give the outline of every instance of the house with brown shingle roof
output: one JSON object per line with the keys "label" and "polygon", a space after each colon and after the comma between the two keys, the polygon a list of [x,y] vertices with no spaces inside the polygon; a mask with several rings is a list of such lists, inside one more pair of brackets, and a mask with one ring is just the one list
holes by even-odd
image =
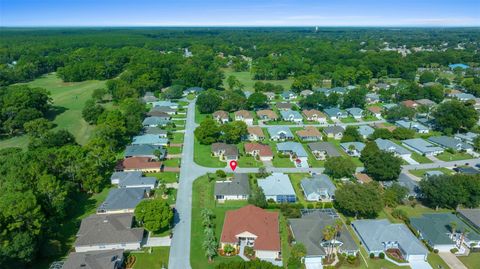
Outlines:
{"label": "house with brown shingle roof", "polygon": [[242,121],[246,123],[248,125],[253,125],[253,116],[250,111],[244,110],[239,110],[234,113],[236,122],[237,121]]}
{"label": "house with brown shingle roof", "polygon": [[366,174],[364,173],[355,173],[354,176],[357,180],[359,183],[364,184],[371,182],[372,182],[372,178]]}
{"label": "house with brown shingle roof", "polygon": [[257,126],[249,126],[251,127],[247,127],[248,135],[248,140],[253,141],[265,140],[265,136],[261,127]]}
{"label": "house with brown shingle roof", "polygon": [[374,116],[380,119],[381,117],[382,108],[378,106],[370,106],[372,107],[368,107],[367,110]]}
{"label": "house with brown shingle roof", "polygon": [[308,121],[316,121],[320,123],[321,124],[325,124],[327,123],[327,119],[326,115],[318,110],[314,109],[310,109],[312,110],[303,110],[302,112],[305,117],[307,120]]}
{"label": "house with brown shingle roof", "polygon": [[303,141],[317,141],[321,139],[322,138],[322,134],[321,133],[318,129],[312,126],[306,126],[303,130],[299,130],[296,132],[299,138]]}
{"label": "house with brown shingle roof", "polygon": [[234,160],[238,160],[238,155],[239,155],[237,147],[235,145],[223,143],[213,143],[211,146],[211,151],[213,156],[215,157],[219,157],[220,161],[224,161],[228,162]]}
{"label": "house with brown shingle roof", "polygon": [[220,110],[213,113],[213,119],[214,119],[221,124],[223,124],[229,122],[229,116],[228,112],[221,110]]}
{"label": "house with brown shingle roof", "polygon": [[278,119],[278,115],[273,111],[268,109],[264,110],[258,110],[257,112],[257,116],[262,120],[276,120]]}
{"label": "house with brown shingle roof", "polygon": [[415,101],[411,100],[406,100],[404,101],[403,101],[400,103],[406,107],[411,108],[416,108],[418,105]]}
{"label": "house with brown shingle roof", "polygon": [[279,228],[279,216],[278,212],[270,212],[252,205],[248,205],[236,210],[230,210],[226,212],[220,241],[221,248],[223,248],[227,245],[231,245],[240,251],[240,245],[252,246],[255,252],[255,256],[260,259],[279,259],[281,248]]}
{"label": "house with brown shingle roof", "polygon": [[159,162],[152,158],[148,157],[131,157],[119,161],[116,166],[116,171],[122,171],[126,172],[135,171],[139,171],[148,173],[157,172],[161,172],[162,166],[162,162]]}
{"label": "house with brown shingle roof", "polygon": [[291,103],[287,102],[277,102],[276,105],[277,109],[282,110],[291,110],[293,106]]}
{"label": "house with brown shingle roof", "polygon": [[257,157],[262,161],[271,161],[273,158],[273,153],[269,145],[267,145],[256,143],[244,143],[245,153],[252,156]]}

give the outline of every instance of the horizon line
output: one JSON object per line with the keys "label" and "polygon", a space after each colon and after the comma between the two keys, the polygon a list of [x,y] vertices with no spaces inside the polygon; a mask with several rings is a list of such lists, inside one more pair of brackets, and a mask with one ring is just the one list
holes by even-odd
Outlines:
{"label": "horizon line", "polygon": [[389,24],[381,25],[382,24],[376,25],[152,25],[146,24],[144,25],[0,25],[0,28],[70,28],[95,28],[99,27],[116,28],[128,27],[129,28],[158,28],[167,27],[190,28],[210,27],[221,28],[234,28],[238,27],[253,28],[286,28],[290,27],[297,28],[312,28],[321,27],[325,28],[342,27],[353,27],[360,28],[365,27],[369,28],[382,27],[382,28],[387,27],[414,28],[480,28],[480,24],[476,25],[421,25],[397,24],[387,25]]}

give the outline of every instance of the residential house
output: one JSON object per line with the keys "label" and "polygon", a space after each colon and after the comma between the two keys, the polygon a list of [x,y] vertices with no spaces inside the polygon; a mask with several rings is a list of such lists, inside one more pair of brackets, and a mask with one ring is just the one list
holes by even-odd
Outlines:
{"label": "residential house", "polygon": [[220,110],[213,113],[213,119],[215,119],[218,123],[223,124],[228,123],[229,121],[229,116],[228,112],[221,110]]}
{"label": "residential house", "polygon": [[380,150],[381,150],[394,153],[394,155],[402,157],[408,157],[408,159],[411,155],[411,152],[397,144],[389,140],[379,138],[375,140],[375,141]]}
{"label": "residential house", "polygon": [[455,138],[450,137],[446,136],[433,136],[428,138],[428,140],[435,144],[436,144],[443,148],[458,151],[464,151],[470,153],[474,152],[473,151],[473,146],[467,143],[461,141]]}
{"label": "residential house", "polygon": [[150,188],[140,187],[135,188],[118,188],[110,190],[107,197],[103,203],[97,208],[97,214],[110,214],[129,213],[133,213],[136,207],[143,199],[148,197],[150,192]]}
{"label": "residential house", "polygon": [[123,264],[124,258],[124,253],[122,249],[116,249],[114,250],[91,251],[89,252],[71,252],[68,256],[63,265],[62,269],[80,269],[78,268],[87,269],[121,269]]}
{"label": "residential house", "polygon": [[412,233],[404,223],[390,223],[390,221],[386,219],[378,219],[374,220],[368,219],[358,220],[352,222],[352,226],[368,253],[372,253],[376,256],[389,250],[389,249],[398,250],[406,261],[408,261],[413,268],[417,268],[416,266],[426,265],[428,267],[417,267],[420,268],[429,268],[427,262],[428,250],[423,245]]}
{"label": "residential house", "polygon": [[297,123],[301,123],[303,121],[303,117],[301,115],[298,111],[290,110],[283,110],[281,111],[280,112],[281,116],[284,121],[289,121],[299,124]]}
{"label": "residential house", "polygon": [[270,140],[275,141],[280,141],[293,140],[294,138],[294,136],[289,128],[284,126],[270,126],[267,128],[270,138]]}
{"label": "residential house", "polygon": [[257,157],[262,161],[272,161],[274,155],[269,145],[267,145],[256,143],[245,143],[244,145],[245,153],[252,156]]}
{"label": "residential house", "polygon": [[345,130],[342,126],[335,125],[333,126],[329,126],[324,128],[323,131],[329,138],[334,138],[335,140],[339,140],[343,138],[343,134]]}
{"label": "residential house", "polygon": [[169,101],[157,101],[159,102],[154,102],[153,105],[154,109],[156,107],[167,107],[175,110],[178,109],[178,103],[173,102]]}
{"label": "residential house", "polygon": [[316,159],[317,160],[324,160],[328,157],[338,157],[342,155],[340,153],[331,142],[316,142],[314,143],[310,143],[309,142],[308,147]]}
{"label": "residential house", "polygon": [[130,250],[136,250],[141,248],[141,243],[144,236],[144,228],[132,228],[133,224],[133,213],[124,213],[122,214],[94,214],[87,217],[82,220],[76,236],[76,240],[74,244],[76,253],[83,252],[113,250],[117,249]]}
{"label": "residential house", "polygon": [[380,100],[380,96],[378,94],[374,93],[367,93],[365,97],[367,103],[370,104],[374,104],[379,102]]}
{"label": "residential house", "polygon": [[257,126],[249,126],[248,128],[247,126],[248,136],[248,140],[251,141],[255,141],[264,140],[265,138],[265,136],[261,127]]}
{"label": "residential house", "polygon": [[472,145],[474,141],[478,136],[479,134],[471,132],[466,132],[468,133],[458,133],[454,135],[455,138],[459,140]]}
{"label": "residential house", "polygon": [[475,100],[475,96],[471,94],[467,93],[466,93],[460,92],[462,93],[451,94],[451,97],[459,100],[460,101],[464,102],[472,100]]}
{"label": "residential house", "polygon": [[137,171],[143,172],[146,173],[152,173],[161,172],[163,164],[151,158],[147,157],[131,157],[119,161],[116,166],[116,171],[130,172]]}
{"label": "residential house", "polygon": [[147,117],[143,120],[142,125],[145,127],[161,127],[165,126],[171,122],[170,120],[162,117],[158,117],[152,116],[151,117]]}
{"label": "residential house", "polygon": [[287,154],[290,156],[290,160],[294,163],[296,167],[301,167],[305,168],[309,167],[308,162],[308,155],[304,148],[302,144],[297,142],[289,142],[276,143],[278,153]]}
{"label": "residential house", "polygon": [[366,184],[371,182],[374,180],[371,177],[364,173],[355,173],[354,176],[358,183],[362,184]]}
{"label": "residential house", "polygon": [[263,179],[257,179],[258,185],[263,191],[267,200],[272,200],[278,203],[296,203],[296,195],[293,187],[287,174],[279,173],[274,173],[269,176]]}
{"label": "residential house", "polygon": [[144,103],[151,104],[159,100],[158,99],[158,98],[154,96],[154,93],[152,92],[145,92],[144,97],[143,95],[142,100]]}
{"label": "residential house", "polygon": [[305,201],[313,201],[330,202],[334,199],[336,188],[335,186],[328,176],[324,174],[319,174],[321,175],[316,175],[311,178],[303,178],[300,183],[300,186],[305,196]]}
{"label": "residential house", "polygon": [[427,156],[432,156],[440,154],[444,152],[444,149],[426,141],[420,138],[415,138],[411,139],[403,140],[402,143],[405,147],[410,149],[422,155]]}
{"label": "residential house", "polygon": [[148,134],[143,134],[145,135],[134,136],[132,140],[132,145],[147,145],[162,146],[166,146],[170,143],[169,142],[168,138],[160,137],[160,135]]}
{"label": "residential house", "polygon": [[198,95],[200,93],[204,91],[204,89],[200,87],[191,87],[184,90],[183,95],[185,96],[189,94],[193,94]]}
{"label": "residential house", "polygon": [[384,104],[382,105],[383,109],[388,111],[389,110],[397,106],[397,104],[389,103],[388,104]]}
{"label": "residential house", "polygon": [[328,247],[332,244],[338,245],[338,253],[347,255],[356,256],[359,251],[359,249],[349,232],[346,226],[343,224],[335,239],[328,241],[324,240],[322,232],[327,226],[334,227],[338,216],[329,213],[321,210],[309,210],[302,213],[302,218],[288,219],[288,221],[292,235],[296,243],[300,243],[304,245],[306,249],[306,255],[302,258],[306,268],[322,268],[322,259],[325,258],[328,252]]}
{"label": "residential house", "polygon": [[293,100],[297,98],[297,96],[294,92],[290,91],[286,91],[280,94],[283,99],[288,101]]}
{"label": "residential house", "polygon": [[426,171],[424,175],[425,178],[429,178],[437,176],[441,176],[445,174],[441,171],[437,170],[433,170],[431,171]]}
{"label": "residential house", "polygon": [[418,181],[415,180],[410,176],[405,173],[401,172],[403,173],[400,173],[398,178],[397,181],[387,181],[382,183],[385,188],[387,188],[391,187],[394,183],[398,184],[403,187],[405,187],[408,191],[407,195],[403,198],[407,199],[411,197],[416,198],[420,193],[420,188],[418,184]]}
{"label": "residential house", "polygon": [[255,253],[255,258],[273,260],[280,258],[281,247],[279,221],[279,213],[265,210],[252,205],[248,205],[236,210],[230,210],[226,212],[220,239],[220,247],[223,248],[228,245],[234,246],[238,250],[244,250],[243,246],[247,246],[252,247]]}
{"label": "residential house", "polygon": [[412,121],[404,120],[399,120],[395,122],[395,125],[408,129],[411,129],[418,133],[422,134],[426,134],[430,132],[429,128],[426,126],[420,123]]}
{"label": "residential house", "polygon": [[327,119],[326,115],[318,110],[314,109],[308,110],[307,109],[302,111],[303,114],[307,120],[308,121],[315,121],[319,123],[320,124],[327,124]]}
{"label": "residential house", "polygon": [[250,111],[244,110],[239,110],[234,113],[235,119],[235,121],[242,121],[246,123],[248,125],[253,125],[253,116]]}
{"label": "residential house", "polygon": [[278,116],[274,111],[267,109],[263,110],[259,110],[256,112],[259,119],[264,120],[270,121],[274,121],[278,120]]}
{"label": "residential house", "polygon": [[381,116],[382,108],[377,106],[370,106],[372,107],[368,107],[367,110],[374,116],[379,119],[381,119]]}
{"label": "residential house", "polygon": [[[480,247],[480,236],[476,231],[471,229],[468,225],[455,215],[451,213],[433,213],[429,214],[424,214],[420,217],[416,217],[410,218],[410,223],[419,235],[419,238],[423,240],[431,247],[438,250],[440,252],[450,252],[451,249],[455,248],[459,249],[462,242],[468,247],[479,249]],[[452,227],[452,223],[455,223],[455,227]],[[463,231],[468,230],[466,234]]]}
{"label": "residential house", "polygon": [[238,160],[239,154],[238,149],[235,145],[223,143],[213,143],[211,146],[211,151],[213,156],[218,157],[219,157],[220,161],[224,161],[229,162],[233,160]]}
{"label": "residential house", "polygon": [[469,68],[469,65],[461,63],[456,63],[454,64],[450,64],[448,65],[451,70],[454,70],[458,68],[461,69],[465,70]]}
{"label": "residential house", "polygon": [[473,227],[478,231],[480,231],[480,208],[474,208],[468,209],[470,208],[464,208],[462,209],[458,208],[457,211],[459,217],[469,225]]}
{"label": "residential house", "polygon": [[143,130],[143,134],[152,134],[157,135],[162,138],[167,138],[168,136],[168,131],[157,127],[145,127]]}
{"label": "residential house", "polygon": [[416,101],[410,100],[407,100],[400,102],[403,106],[410,108],[416,109],[416,108],[420,105],[415,102]]}
{"label": "residential house", "polygon": [[270,92],[265,92],[262,94],[266,95],[268,100],[270,101],[274,100],[276,95],[274,94],[276,93]]}
{"label": "residential house", "polygon": [[276,105],[277,109],[281,111],[282,110],[292,110],[293,106],[292,103],[288,102],[277,102]]}
{"label": "residential house", "polygon": [[157,177],[143,177],[142,172],[138,171],[134,171],[132,172],[114,172],[111,177],[111,183],[118,185],[119,188],[146,188],[155,189],[157,185]]}
{"label": "residential house", "polygon": [[464,167],[457,167],[453,168],[454,171],[461,174],[472,175],[476,175],[480,174],[480,171],[472,167],[468,166]]}
{"label": "residential house", "polygon": [[355,119],[361,119],[363,116],[363,110],[359,108],[353,107],[354,108],[349,108],[345,109],[349,115],[353,117]]}
{"label": "residential house", "polygon": [[321,140],[322,136],[321,132],[315,127],[313,126],[306,126],[305,128],[296,132],[301,141],[316,141]]}
{"label": "residential house", "polygon": [[369,136],[373,134],[375,130],[371,127],[368,125],[361,125],[359,126],[358,127],[358,132],[362,137],[363,139],[367,139]]}
{"label": "residential house", "polygon": [[415,100],[415,104],[416,103],[421,106],[425,106],[430,107],[437,105],[436,104],[435,102],[429,99],[418,99],[420,100]]}
{"label": "residential house", "polygon": [[125,151],[124,154],[124,158],[137,157],[146,157],[157,160],[161,160],[165,159],[167,152],[165,148],[161,146],[157,146],[148,144],[141,144],[137,145],[131,145],[127,146]]}
{"label": "residential house", "polygon": [[365,148],[365,144],[361,142],[346,142],[344,143],[340,143],[341,148],[350,156],[355,157],[360,157],[361,153],[361,151]]}
{"label": "residential house", "polygon": [[304,90],[300,92],[300,94],[302,97],[306,97],[313,94],[313,91],[309,90]]}
{"label": "residential house", "polygon": [[162,120],[166,122],[170,121],[172,117],[171,115],[165,112],[156,110],[152,110],[147,113],[148,116],[160,118]]}
{"label": "residential house", "polygon": [[332,107],[334,108],[330,108],[324,109],[324,112],[329,118],[333,120],[337,120],[343,118],[347,118],[348,116],[346,112],[339,109],[340,108]]}
{"label": "residential house", "polygon": [[390,87],[390,85],[386,83],[378,82],[380,83],[377,83],[372,87],[377,90],[382,90],[389,89]]}
{"label": "residential house", "polygon": [[338,95],[343,95],[349,91],[347,90],[354,89],[354,86],[348,86],[347,88],[341,87],[335,87],[329,90],[333,93],[340,94]]}
{"label": "residential house", "polygon": [[162,112],[167,114],[169,115],[173,115],[177,114],[177,109],[172,108],[168,106],[154,106],[150,111],[150,113],[158,112]]}
{"label": "residential house", "polygon": [[221,181],[216,181],[214,191],[215,199],[219,201],[234,200],[247,200],[251,192],[250,187],[249,178],[248,174],[244,173],[235,173],[233,179],[229,180]]}

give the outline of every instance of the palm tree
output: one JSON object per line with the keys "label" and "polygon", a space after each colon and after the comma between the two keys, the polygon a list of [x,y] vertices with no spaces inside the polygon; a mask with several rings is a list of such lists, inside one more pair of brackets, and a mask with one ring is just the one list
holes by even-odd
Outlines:
{"label": "palm tree", "polygon": [[335,228],[329,225],[327,227],[326,225],[322,231],[323,237],[323,238],[327,243],[327,260],[329,260],[331,256],[331,252],[333,252],[333,248],[331,242],[335,235]]}
{"label": "palm tree", "polygon": [[453,239],[456,232],[457,223],[456,222],[452,222],[450,223],[451,233],[451,239]]}
{"label": "palm tree", "polygon": [[202,248],[205,250],[205,254],[208,258],[210,262],[212,261],[214,256],[217,254],[217,244],[216,240],[214,236],[206,233],[204,240],[202,244]]}
{"label": "palm tree", "polygon": [[[335,229],[335,234],[334,239],[335,243],[336,243],[338,236],[343,226],[343,223],[341,219],[337,219],[336,218],[334,227]],[[338,252],[338,249],[337,250]]]}
{"label": "palm tree", "polygon": [[461,248],[464,242],[466,236],[470,231],[468,228],[464,228],[462,233],[461,236],[459,247],[459,249]]}

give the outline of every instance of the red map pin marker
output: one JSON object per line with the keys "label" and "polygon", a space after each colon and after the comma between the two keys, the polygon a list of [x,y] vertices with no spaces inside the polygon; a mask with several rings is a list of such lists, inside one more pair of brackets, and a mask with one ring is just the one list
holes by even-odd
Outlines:
{"label": "red map pin marker", "polygon": [[229,164],[231,168],[233,171],[236,169],[236,168],[238,164],[237,161],[233,160],[232,161],[231,160]]}

